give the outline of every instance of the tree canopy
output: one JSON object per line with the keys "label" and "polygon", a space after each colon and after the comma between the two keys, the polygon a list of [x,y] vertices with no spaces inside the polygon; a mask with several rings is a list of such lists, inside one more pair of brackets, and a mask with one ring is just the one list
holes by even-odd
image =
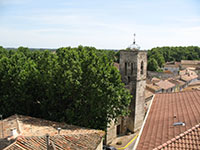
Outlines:
{"label": "tree canopy", "polygon": [[[159,47],[153,48],[150,50],[148,50],[148,70],[154,71],[158,71],[160,69],[158,68],[162,68],[165,62],[176,61],[180,62],[182,60],[200,60],[200,47],[195,46],[191,46],[185,47],[180,46],[178,47]],[[149,65],[153,65],[154,66],[149,66]],[[156,60],[157,64],[155,62]]]}
{"label": "tree canopy", "polygon": [[16,50],[6,50],[0,46],[0,113],[5,117],[6,117],[16,113],[19,114],[28,115],[56,121],[63,121],[70,124],[105,130],[108,122],[115,118],[128,114],[128,107],[131,97],[130,93],[124,87],[124,85],[121,81],[120,73],[113,65],[113,61],[103,54],[98,55],[98,51],[92,47],[84,47],[80,46],[76,48],[67,47],[58,49],[55,54],[49,51],[31,51],[27,48],[20,47]]}

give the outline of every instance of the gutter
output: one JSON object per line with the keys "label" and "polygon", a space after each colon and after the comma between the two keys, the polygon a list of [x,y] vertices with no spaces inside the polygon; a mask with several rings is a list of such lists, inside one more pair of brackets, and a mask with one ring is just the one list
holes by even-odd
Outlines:
{"label": "gutter", "polygon": [[141,136],[142,134],[142,132],[143,130],[147,119],[150,111],[151,109],[152,104],[155,96],[155,94],[154,94],[151,102],[148,110],[143,123],[139,133],[139,135],[133,148],[133,150],[136,150],[138,144]]}

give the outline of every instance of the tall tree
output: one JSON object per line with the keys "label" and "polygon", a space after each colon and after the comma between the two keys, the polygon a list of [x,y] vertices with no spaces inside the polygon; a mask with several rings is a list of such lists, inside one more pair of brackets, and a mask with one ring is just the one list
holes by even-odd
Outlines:
{"label": "tall tree", "polygon": [[131,97],[130,93],[124,88],[124,85],[121,81],[120,73],[113,65],[113,61],[105,55],[96,55],[98,54],[96,49],[92,47],[84,47],[80,46],[77,48],[73,48],[67,47],[58,49],[55,54],[48,51],[31,51],[27,48],[20,47],[17,51],[5,51],[1,46],[0,51],[0,114],[3,114],[5,117],[16,113],[38,117],[58,121],[64,121],[68,123],[93,128],[102,129],[106,129],[107,125],[111,120],[123,115],[127,115],[128,111],[128,107]]}

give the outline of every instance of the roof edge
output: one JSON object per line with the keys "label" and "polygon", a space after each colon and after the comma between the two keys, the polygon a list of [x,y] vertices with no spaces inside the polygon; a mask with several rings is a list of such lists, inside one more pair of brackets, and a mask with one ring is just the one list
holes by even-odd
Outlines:
{"label": "roof edge", "polygon": [[147,119],[150,111],[151,109],[151,107],[155,97],[155,94],[154,94],[151,102],[148,110],[143,123],[141,128],[137,139],[135,144],[133,148],[133,150],[136,150],[137,147],[141,136],[143,131],[143,129],[145,125]]}
{"label": "roof edge", "polygon": [[167,141],[165,143],[154,148],[153,150],[158,150],[163,148],[170,144],[176,140],[181,138],[195,130],[199,128],[200,128],[200,123],[196,125],[182,133]]}

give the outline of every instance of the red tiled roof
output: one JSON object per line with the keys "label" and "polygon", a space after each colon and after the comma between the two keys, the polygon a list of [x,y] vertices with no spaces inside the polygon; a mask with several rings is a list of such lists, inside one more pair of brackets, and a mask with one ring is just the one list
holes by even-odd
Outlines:
{"label": "red tiled roof", "polygon": [[[50,136],[49,140],[55,148],[57,150],[61,150],[59,149],[66,150],[76,150],[80,149],[85,150],[95,150],[100,142],[102,138],[96,133],[92,133],[90,134],[78,134],[60,135]],[[16,141],[12,144],[3,150],[22,150],[22,148],[26,150],[39,150],[37,149],[43,150],[47,150],[46,137],[47,136],[33,136],[29,137],[18,137]]]}
{"label": "red tiled roof", "polygon": [[161,88],[166,90],[171,88],[176,86],[172,83],[166,80],[162,80],[157,83],[154,83]]}
{"label": "red tiled roof", "polygon": [[153,92],[155,92],[161,90],[161,88],[159,86],[155,85],[155,83],[151,84],[146,84],[146,88],[152,91]]}
{"label": "red tiled roof", "polygon": [[155,150],[168,150],[181,149],[185,149],[200,150],[200,124],[197,125],[188,130],[183,133],[182,133],[174,138],[161,145],[154,149]]}
{"label": "red tiled roof", "polygon": [[[30,141],[36,139],[41,139],[47,134],[49,134],[50,138],[55,139],[55,141],[63,138],[64,137],[68,137],[69,145],[64,145],[67,144],[60,140],[60,144],[64,146],[69,146],[72,150],[73,148],[70,146],[76,141],[71,141],[69,139],[72,139],[76,140],[76,138],[80,139],[79,143],[80,142],[84,144],[86,142],[90,143],[90,142],[95,146],[96,146],[100,143],[99,138],[100,140],[104,136],[104,132],[100,130],[89,129],[63,123],[54,122],[32,117],[19,115],[14,115],[1,121],[0,122],[0,140],[3,139],[9,139],[7,140],[13,139],[11,134],[11,129],[16,129],[18,134],[14,145],[13,144],[12,148],[17,146],[20,141],[26,145],[23,146],[26,146],[27,140],[30,139],[29,143],[30,143],[34,144],[35,143]],[[41,144],[46,144],[36,141],[37,145],[42,146]],[[58,133],[58,128],[61,128],[59,135]],[[32,145],[28,144],[33,147],[36,145]],[[93,141],[90,140],[93,139]]]}
{"label": "red tiled roof", "polygon": [[170,78],[169,80],[168,78],[168,81],[176,85],[182,86],[186,84],[185,82],[178,79],[174,79]]}
{"label": "red tiled roof", "polygon": [[182,75],[181,77],[181,81],[182,80],[187,82],[192,80],[198,78],[198,75]]}
{"label": "red tiled roof", "polygon": [[[194,126],[200,123],[200,93],[199,89],[194,91],[187,91],[183,92],[171,93],[156,94],[153,101],[143,129],[139,139],[139,142],[137,146],[137,150],[151,150],[161,145],[171,139],[188,130]],[[172,125],[177,122],[184,122],[186,126],[174,126]]]}

